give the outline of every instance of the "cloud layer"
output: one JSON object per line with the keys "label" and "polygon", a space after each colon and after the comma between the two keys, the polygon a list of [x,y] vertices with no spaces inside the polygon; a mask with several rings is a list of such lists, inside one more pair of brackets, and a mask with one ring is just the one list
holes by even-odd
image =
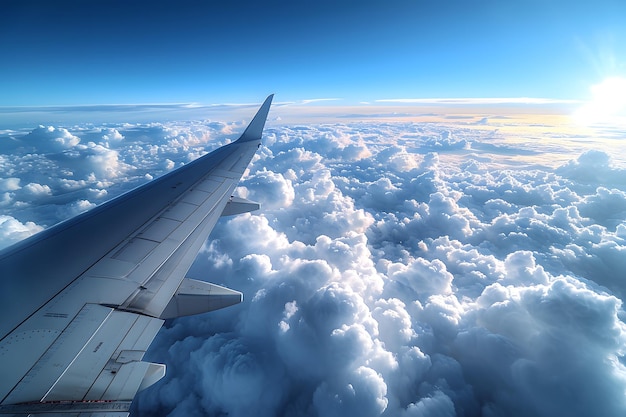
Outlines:
{"label": "cloud layer", "polygon": [[[550,153],[568,152],[553,141],[544,148],[519,146],[519,137],[455,124],[371,123],[268,127],[265,146],[260,149],[238,193],[261,203],[262,211],[221,220],[188,275],[244,291],[246,300],[240,305],[210,314],[168,321],[146,359],[168,363],[166,379],[138,396],[134,414],[181,416],[347,416],[552,416],[556,414],[622,416],[626,410],[626,371],[623,360],[626,338],[622,298],[626,291],[622,276],[626,268],[626,174],[599,144],[570,155],[568,162],[554,166],[543,165]],[[239,125],[202,122],[74,128],[40,127],[28,133],[7,133],[2,158],[0,235],[3,246],[180,165],[236,137]]]}

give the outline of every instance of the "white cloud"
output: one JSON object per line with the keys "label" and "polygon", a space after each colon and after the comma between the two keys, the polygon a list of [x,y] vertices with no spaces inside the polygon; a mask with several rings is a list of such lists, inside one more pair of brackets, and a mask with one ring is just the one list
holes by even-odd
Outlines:
{"label": "white cloud", "polygon": [[275,173],[266,169],[256,173],[245,180],[244,184],[247,188],[247,197],[262,204],[264,207],[276,209],[289,207],[293,202],[295,195],[294,189],[291,180],[287,179],[280,173]]}
{"label": "white cloud", "polygon": [[1,178],[0,181],[0,191],[4,192],[5,191],[14,191],[20,189],[20,179],[18,178]]}
{"label": "white cloud", "polygon": [[301,100],[301,104],[307,104],[319,102],[330,101],[335,101],[342,100],[339,98],[319,98],[315,99],[309,99]]}
{"label": "white cloud", "polygon": [[10,245],[28,237],[44,229],[32,222],[23,223],[13,217],[4,215],[0,215],[0,248],[2,248]]}
{"label": "white cloud", "polygon": [[466,105],[489,104],[491,105],[514,104],[577,104],[582,102],[578,100],[557,99],[545,98],[521,97],[506,97],[504,98],[407,98],[383,99],[375,100],[376,102],[387,103],[408,103],[431,104],[445,104]]}
{"label": "white cloud", "polygon": [[35,196],[42,195],[49,195],[51,194],[51,190],[49,186],[36,183],[30,183],[26,185],[21,189],[25,192]]}
{"label": "white cloud", "polygon": [[23,138],[23,141],[41,152],[51,152],[60,151],[71,148],[79,144],[80,138],[72,134],[66,128],[56,128],[52,126],[39,126]]}
{"label": "white cloud", "polygon": [[352,375],[345,378],[324,381],[316,390],[313,396],[313,404],[318,415],[333,416],[357,415],[362,416],[378,416],[387,408],[387,388],[383,379],[371,369],[366,367],[359,367]]}
{"label": "white cloud", "polygon": [[[532,157],[550,158],[550,151],[561,154],[566,147],[538,142],[536,152],[516,153],[525,133],[503,135],[452,124],[383,123],[277,126],[268,125],[266,146],[260,149],[238,191],[263,205],[261,211],[221,220],[189,274],[243,291],[247,295],[241,305],[202,316],[169,321],[145,359],[168,363],[167,378],[141,394],[135,408],[149,415],[250,415],[517,416],[588,415],[621,416],[626,410],[625,326],[622,299],[626,293],[621,272],[626,268],[626,183],[622,164],[602,142],[593,142],[597,149],[569,154],[569,162],[551,168]],[[0,164],[0,188],[5,216],[0,222],[4,246],[41,229],[34,223],[21,223],[18,218],[49,225],[176,167],[236,136],[237,125],[192,122],[74,129],[42,128],[15,139],[24,145]]]}
{"label": "white cloud", "polygon": [[101,128],[100,131],[103,141],[110,145],[115,145],[119,143],[124,140],[124,136],[120,133],[118,129],[112,128]]}
{"label": "white cloud", "polygon": [[401,415],[404,417],[429,417],[433,416],[442,417],[453,417],[457,415],[455,411],[453,402],[449,397],[440,391],[436,391],[433,395],[420,399],[420,401],[416,403],[411,403]]}

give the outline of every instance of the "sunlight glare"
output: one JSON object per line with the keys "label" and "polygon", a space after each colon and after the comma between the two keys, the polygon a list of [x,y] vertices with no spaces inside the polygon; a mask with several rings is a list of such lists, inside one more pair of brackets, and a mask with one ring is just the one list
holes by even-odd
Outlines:
{"label": "sunlight glare", "polygon": [[616,123],[626,121],[626,78],[616,76],[607,78],[600,83],[591,86],[592,99],[576,111],[573,118],[579,123],[587,125],[599,123]]}

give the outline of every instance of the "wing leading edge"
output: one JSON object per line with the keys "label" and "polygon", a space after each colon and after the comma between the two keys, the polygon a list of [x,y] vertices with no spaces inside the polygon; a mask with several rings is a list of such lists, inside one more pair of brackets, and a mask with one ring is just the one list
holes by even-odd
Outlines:
{"label": "wing leading edge", "polygon": [[48,229],[0,252],[0,309],[3,318],[0,324],[0,415],[56,414],[73,415],[127,415],[132,400],[137,392],[159,380],[165,373],[165,365],[142,362],[143,356],[165,319],[210,311],[241,302],[243,294],[217,285],[185,278],[185,274],[220,216],[238,214],[258,209],[258,204],[231,195],[259,146],[273,95],[269,95],[240,138],[176,170],[85,213]]}

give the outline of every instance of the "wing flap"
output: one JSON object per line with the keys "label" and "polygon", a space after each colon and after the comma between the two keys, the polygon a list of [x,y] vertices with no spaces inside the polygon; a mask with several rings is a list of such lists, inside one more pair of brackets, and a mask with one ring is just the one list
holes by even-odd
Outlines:
{"label": "wing flap", "polygon": [[74,357],[52,387],[41,400],[46,401],[83,400],[96,377],[102,372],[113,372],[114,368],[107,364],[122,341],[136,322],[136,317],[132,314],[117,311],[101,306],[93,306],[97,308],[109,310],[110,314],[101,324],[97,331],[84,346],[78,355]]}
{"label": "wing flap", "polygon": [[[143,382],[147,374],[152,381],[161,365],[140,362],[146,351],[164,321],[98,305],[87,304],[69,325],[7,397],[4,402],[15,403],[72,401],[132,399]],[[86,340],[84,335],[93,335]]]}
{"label": "wing flap", "polygon": [[[33,365],[26,374],[4,400],[3,402],[11,404],[37,401],[41,401],[50,389],[63,374],[67,368],[78,355],[85,346],[85,335],[92,335],[96,333],[101,325],[113,310],[102,306],[89,304],[79,311],[67,327],[50,346],[40,358],[31,358]],[[11,356],[19,356],[19,352],[11,352]]]}
{"label": "wing flap", "polygon": [[50,345],[57,339],[61,332],[58,330],[53,330],[34,329],[15,333],[11,335],[0,343],[0,356],[12,357],[12,361],[3,362],[2,377],[0,380],[0,397],[3,397],[10,392],[13,387],[19,383],[22,378],[42,356]]}
{"label": "wing flap", "polygon": [[113,380],[100,399],[105,400],[132,399],[138,391],[147,387],[155,383],[165,375],[165,365],[145,362],[132,362],[122,365],[116,373]]}
{"label": "wing flap", "polygon": [[[129,369],[123,368],[128,364],[141,361],[147,348],[161,327],[162,321],[150,317],[136,315],[136,321],[119,345],[86,394],[83,400],[111,400],[111,392],[118,392],[121,387],[129,385],[126,381]],[[144,388],[157,381],[165,374],[165,366],[160,364],[149,364],[147,370],[134,369],[138,376],[144,371],[141,383]],[[130,397],[122,396],[116,398],[132,398],[133,392]],[[154,379],[156,375],[160,375],[158,379]],[[119,372],[122,367],[125,372]],[[140,385],[137,391],[143,389]]]}

